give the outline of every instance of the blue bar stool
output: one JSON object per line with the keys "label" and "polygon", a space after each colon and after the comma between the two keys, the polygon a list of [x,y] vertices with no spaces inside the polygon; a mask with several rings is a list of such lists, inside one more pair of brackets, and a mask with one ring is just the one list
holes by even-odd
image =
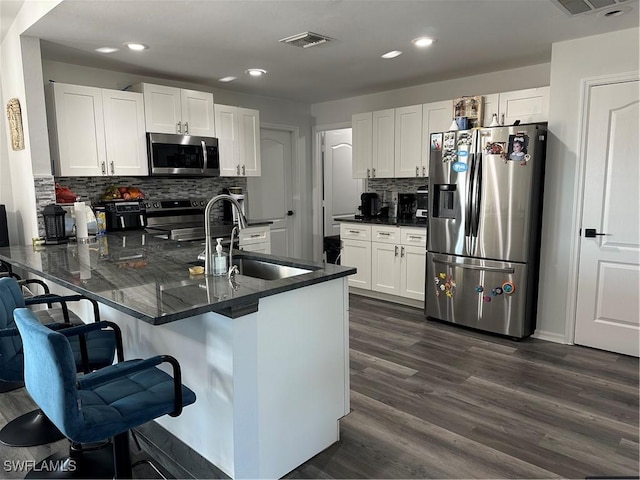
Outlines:
{"label": "blue bar stool", "polygon": [[[48,328],[57,329],[71,326],[70,320],[75,318],[70,313],[67,306],[68,301],[88,300],[92,303],[95,320],[99,320],[99,312],[97,303],[80,295],[62,296],[47,294],[24,299],[19,281],[10,277],[0,278],[0,379],[6,382],[23,382],[23,350],[20,335],[14,323],[13,311],[17,308],[22,308],[29,305],[61,303],[61,309],[45,309],[33,314],[42,321],[47,323]],[[11,421],[0,430],[0,443],[11,446],[34,446],[53,442],[65,438],[40,410],[34,410]],[[114,330],[98,331],[74,339],[72,345],[77,369],[86,373],[113,363],[117,344]],[[27,283],[42,283],[36,279]],[[118,356],[123,357],[122,350]],[[64,322],[54,322],[60,319]],[[45,285],[45,292],[49,292]]]}
{"label": "blue bar stool", "polygon": [[[129,430],[166,414],[178,417],[184,407],[196,401],[195,393],[181,383],[181,372],[179,364],[175,358],[165,355],[150,358],[124,361],[81,376],[77,376],[74,355],[68,338],[114,325],[110,322],[101,322],[54,331],[42,325],[30,309],[20,308],[14,311],[15,321],[22,337],[24,352],[24,379],[27,391],[47,416],[73,443],[93,443],[113,438],[113,462],[115,478],[131,478],[132,470],[129,448]],[[171,364],[173,377],[156,367],[163,363]],[[91,478],[105,478],[93,470],[85,473]]]}

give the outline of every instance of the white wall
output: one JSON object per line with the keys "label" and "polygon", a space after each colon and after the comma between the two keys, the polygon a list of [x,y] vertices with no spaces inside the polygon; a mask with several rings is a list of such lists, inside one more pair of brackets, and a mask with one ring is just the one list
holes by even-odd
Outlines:
{"label": "white wall", "polygon": [[40,74],[40,55],[39,42],[29,38],[21,39],[20,34],[57,4],[59,0],[51,1],[25,2],[5,36],[0,47],[0,79],[2,86],[2,106],[6,105],[10,98],[18,98],[21,106],[25,145],[25,149],[18,151],[11,150],[9,133],[3,118],[3,143],[0,147],[0,172],[3,178],[0,182],[0,203],[6,204],[9,223],[10,243],[15,244],[25,244],[30,242],[32,237],[38,236],[37,216],[32,158],[42,159],[48,156],[48,141],[42,142],[46,135],[46,129],[42,131],[43,120],[38,118],[44,107],[43,97],[38,94],[41,87],[33,91]]}
{"label": "white wall", "polygon": [[347,122],[351,124],[351,114],[452,99],[461,96],[480,95],[545,86],[549,85],[550,64],[541,64],[526,67],[460,78],[386,91],[378,93],[313,104],[310,109],[316,125],[333,125]]}
{"label": "white wall", "polygon": [[566,333],[568,308],[573,296],[570,286],[574,243],[580,227],[575,206],[583,200],[577,197],[578,176],[583,159],[579,155],[579,127],[582,104],[581,85],[583,80],[639,70],[639,29],[635,28],[608,34],[600,35],[554,44],[552,49],[549,130],[547,154],[541,259],[541,276],[538,309],[538,322],[537,335],[545,338],[572,341],[573,335],[572,327]]}

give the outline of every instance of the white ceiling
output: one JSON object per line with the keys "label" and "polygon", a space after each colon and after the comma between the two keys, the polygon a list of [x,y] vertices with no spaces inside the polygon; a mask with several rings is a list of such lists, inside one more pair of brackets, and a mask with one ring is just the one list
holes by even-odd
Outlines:
{"label": "white ceiling", "polygon": [[[603,11],[572,17],[551,0],[175,0],[65,0],[26,32],[42,39],[43,58],[195,83],[244,92],[310,103],[342,98],[430,82],[548,62],[551,58],[551,43],[634,27],[639,25],[638,0],[619,0],[628,14],[606,18]],[[310,31],[334,38],[333,42],[306,49],[278,43],[279,39],[305,31]],[[101,46],[121,46],[129,40],[150,45],[149,50],[137,54],[124,49],[109,55],[96,53],[94,49]],[[428,49],[418,50],[409,43],[413,38],[424,35],[434,37],[438,41]],[[260,78],[251,78],[243,72],[249,67],[264,68],[269,74]],[[388,50],[401,50],[405,54],[386,61],[379,57]],[[220,83],[218,79],[230,75],[239,77],[231,83]],[[603,44],[603,52],[594,52],[594,61],[607,50]]]}

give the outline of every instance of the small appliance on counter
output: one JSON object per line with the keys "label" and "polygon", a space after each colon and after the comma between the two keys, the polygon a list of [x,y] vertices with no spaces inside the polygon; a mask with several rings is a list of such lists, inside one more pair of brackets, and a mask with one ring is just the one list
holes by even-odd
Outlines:
{"label": "small appliance on counter", "polygon": [[397,217],[402,220],[408,220],[413,219],[416,213],[417,198],[417,194],[407,193],[398,193],[398,210]]}
{"label": "small appliance on counter", "polygon": [[118,200],[103,201],[100,205],[105,207],[106,225],[107,232],[141,229],[147,225],[145,203],[141,200],[132,200],[130,201]]}
{"label": "small appliance on counter", "polygon": [[[242,192],[242,187],[227,187],[229,188],[223,189],[223,193],[229,195],[235,199],[240,205],[241,209],[243,215],[246,215],[245,208],[245,196]],[[238,222],[237,215],[237,210],[233,208],[231,202],[225,201],[223,204],[223,220],[231,222],[236,223]]]}
{"label": "small appliance on counter", "polygon": [[428,200],[428,195],[429,189],[428,185],[418,187],[416,195],[416,218],[427,218],[429,205]]}
{"label": "small appliance on counter", "polygon": [[362,218],[366,219],[373,218],[378,216],[379,210],[379,198],[377,193],[373,192],[366,192],[361,194],[361,205],[359,209],[361,213],[360,215],[356,215],[356,218]]}

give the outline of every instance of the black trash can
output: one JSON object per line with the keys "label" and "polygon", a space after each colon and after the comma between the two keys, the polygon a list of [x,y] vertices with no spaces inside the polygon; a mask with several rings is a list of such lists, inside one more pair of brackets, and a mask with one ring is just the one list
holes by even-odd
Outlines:
{"label": "black trash can", "polygon": [[340,264],[339,256],[341,251],[340,238],[339,234],[338,235],[330,236],[324,237],[324,241],[323,243],[326,254],[327,263],[336,264]]}

